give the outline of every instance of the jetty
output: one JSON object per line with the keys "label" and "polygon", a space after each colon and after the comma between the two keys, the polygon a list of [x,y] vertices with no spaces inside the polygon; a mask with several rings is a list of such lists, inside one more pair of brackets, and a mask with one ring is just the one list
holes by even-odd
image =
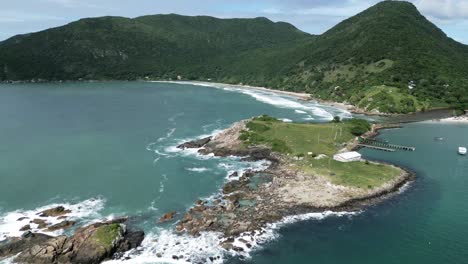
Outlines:
{"label": "jetty", "polygon": [[380,150],[393,152],[397,150],[410,151],[414,151],[417,149],[414,147],[406,146],[402,145],[390,144],[390,143],[374,139],[368,138],[359,138],[359,142],[357,145],[361,147],[365,147]]}
{"label": "jetty", "polygon": [[362,147],[363,147],[379,150],[390,152],[394,152],[396,151],[395,149],[382,147],[372,145],[362,144],[358,143],[357,146]]}

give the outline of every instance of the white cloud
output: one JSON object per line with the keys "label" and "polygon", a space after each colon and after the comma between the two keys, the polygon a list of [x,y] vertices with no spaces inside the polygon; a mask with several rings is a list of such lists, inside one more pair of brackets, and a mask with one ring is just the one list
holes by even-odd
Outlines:
{"label": "white cloud", "polygon": [[49,15],[41,14],[26,12],[10,10],[0,10],[0,22],[3,23],[14,23],[27,22],[48,21],[62,21],[66,19],[62,17]]}
{"label": "white cloud", "polygon": [[416,2],[416,4],[420,11],[430,16],[445,20],[450,19],[464,19],[468,18],[468,0],[420,0]]}
{"label": "white cloud", "polygon": [[84,7],[91,8],[98,8],[98,6],[94,4],[88,3],[83,0],[44,0],[47,2],[60,5],[60,6],[68,8]]}

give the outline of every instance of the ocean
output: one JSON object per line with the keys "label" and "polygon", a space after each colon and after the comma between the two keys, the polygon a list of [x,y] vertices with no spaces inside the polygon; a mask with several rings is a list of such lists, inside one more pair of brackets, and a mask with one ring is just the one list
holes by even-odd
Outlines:
{"label": "ocean", "polygon": [[[468,146],[468,125],[421,122],[409,124],[400,129],[383,131],[381,137],[396,143],[415,146],[417,151],[389,153],[369,150],[360,151],[367,158],[393,162],[417,172],[417,180],[396,196],[360,212],[351,212],[311,214],[291,217],[270,225],[251,251],[233,255],[226,253],[218,246],[219,233],[205,233],[196,238],[174,233],[175,223],[157,224],[158,219],[166,212],[176,210],[178,218],[199,199],[213,199],[220,195],[220,189],[232,172],[267,166],[263,161],[247,163],[233,157],[221,158],[202,156],[191,150],[181,151],[175,147],[185,141],[214,134],[240,120],[263,114],[294,122],[327,122],[335,116],[350,118],[351,114],[343,110],[272,93],[217,85],[141,82],[72,82],[68,83],[22,84],[0,84],[0,241],[9,236],[20,235],[19,228],[26,223],[16,220],[22,216],[31,216],[42,210],[59,204],[72,209],[72,216],[80,225],[121,216],[130,216],[130,225],[145,230],[146,236],[142,248],[129,254],[130,259],[122,263],[174,263],[172,255],[184,255],[184,261],[195,263],[206,260],[211,256],[220,256],[218,263],[467,263],[468,255],[467,200],[468,157],[457,156],[456,149],[459,145]],[[434,141],[434,137],[444,137],[444,141]]]}

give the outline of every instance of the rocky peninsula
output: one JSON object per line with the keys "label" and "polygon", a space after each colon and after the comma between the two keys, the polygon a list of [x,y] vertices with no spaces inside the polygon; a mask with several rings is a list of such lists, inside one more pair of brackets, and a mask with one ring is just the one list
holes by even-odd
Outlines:
{"label": "rocky peninsula", "polygon": [[[238,156],[246,160],[266,160],[269,164],[268,168],[262,171],[247,171],[242,175],[233,174],[222,189],[222,198],[211,201],[198,200],[176,225],[176,231],[197,235],[205,231],[221,232],[225,239],[221,244],[226,250],[241,251],[252,246],[250,241],[241,237],[257,235],[267,224],[277,222],[287,216],[313,212],[338,211],[357,211],[367,205],[372,204],[393,193],[413,178],[413,174],[397,166],[361,160],[356,162],[342,163],[335,161],[330,157],[335,153],[349,150],[355,147],[356,137],[351,133],[355,127],[354,122],[342,122],[322,124],[303,124],[285,123],[267,116],[263,116],[241,121],[213,137],[206,138],[182,144],[179,148],[200,148],[198,153],[219,156]],[[374,135],[369,127],[368,135]]]}

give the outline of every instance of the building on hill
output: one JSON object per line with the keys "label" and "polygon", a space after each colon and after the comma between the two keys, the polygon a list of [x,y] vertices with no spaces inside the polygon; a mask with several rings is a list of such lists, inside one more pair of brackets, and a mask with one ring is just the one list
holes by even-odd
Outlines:
{"label": "building on hill", "polygon": [[361,155],[360,153],[353,151],[351,152],[347,152],[336,154],[333,157],[333,159],[337,161],[344,162],[360,161],[362,156]]}

